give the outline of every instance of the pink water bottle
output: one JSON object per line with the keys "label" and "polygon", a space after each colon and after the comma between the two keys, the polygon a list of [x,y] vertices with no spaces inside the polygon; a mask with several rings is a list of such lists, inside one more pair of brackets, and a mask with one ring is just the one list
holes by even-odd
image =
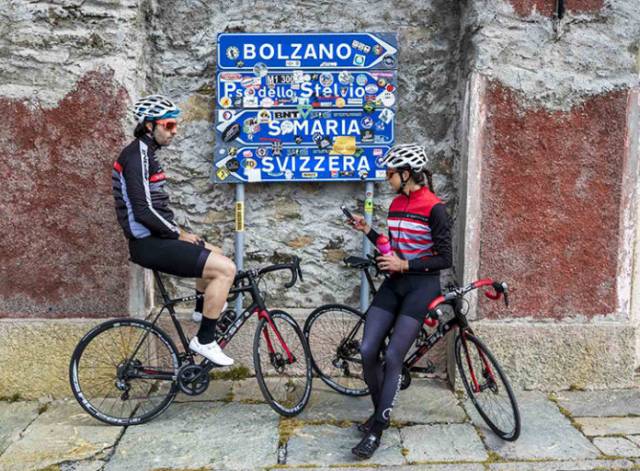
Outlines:
{"label": "pink water bottle", "polygon": [[385,235],[379,235],[377,239],[376,240],[376,247],[379,252],[383,255],[387,255],[391,252],[391,248],[389,240]]}

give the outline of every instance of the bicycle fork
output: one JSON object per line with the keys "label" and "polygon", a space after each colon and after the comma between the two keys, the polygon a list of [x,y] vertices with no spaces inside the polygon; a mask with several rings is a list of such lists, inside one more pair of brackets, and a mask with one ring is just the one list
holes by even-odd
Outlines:
{"label": "bicycle fork", "polygon": [[[486,385],[481,385],[478,381],[478,379],[474,370],[467,344],[467,333],[466,329],[461,329],[460,336],[466,359],[473,385],[474,392],[479,393],[488,386]],[[487,358],[483,351],[480,348],[476,347],[478,354],[479,355],[483,365],[483,377],[489,376],[492,384],[496,384],[495,377]]]}
{"label": "bicycle fork", "polygon": [[259,320],[266,319],[267,323],[263,329],[262,333],[266,341],[270,356],[272,359],[276,356],[276,352],[267,327],[270,327],[285,353],[287,357],[287,363],[292,365],[295,361],[295,358],[288,347],[266,310],[261,310],[258,314]]}

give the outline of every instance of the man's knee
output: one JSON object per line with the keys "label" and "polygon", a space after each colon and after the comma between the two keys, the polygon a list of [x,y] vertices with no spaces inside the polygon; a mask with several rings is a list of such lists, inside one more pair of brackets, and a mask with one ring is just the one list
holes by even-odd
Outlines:
{"label": "man's knee", "polygon": [[233,261],[224,256],[220,255],[211,254],[207,261],[203,275],[203,278],[212,279],[223,277],[224,278],[233,279],[236,273],[236,267]]}
{"label": "man's knee", "polygon": [[225,265],[225,276],[232,279],[235,277],[237,271],[235,263],[232,260],[225,257],[226,260]]}

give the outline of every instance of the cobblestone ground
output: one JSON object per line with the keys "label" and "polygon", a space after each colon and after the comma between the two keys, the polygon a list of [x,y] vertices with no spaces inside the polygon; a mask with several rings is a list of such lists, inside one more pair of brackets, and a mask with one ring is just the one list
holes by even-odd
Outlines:
{"label": "cobblestone ground", "polygon": [[370,414],[369,398],[349,398],[333,392],[316,379],[310,403],[301,415],[293,419],[280,418],[262,399],[254,378],[240,381],[215,381],[203,395],[195,397],[179,396],[167,411],[148,424],[128,428],[105,426],[90,417],[73,401],[0,401],[0,470],[37,470],[58,471],[175,470],[304,469],[309,468],[444,471],[524,471],[640,469],[640,391],[630,390],[540,392],[523,390],[517,393],[522,419],[522,434],[516,442],[503,442],[487,428],[464,395],[450,391],[442,382],[415,378],[410,388],[400,393],[392,427],[383,435],[383,443],[370,461],[356,461],[349,450],[361,438],[354,426]]}

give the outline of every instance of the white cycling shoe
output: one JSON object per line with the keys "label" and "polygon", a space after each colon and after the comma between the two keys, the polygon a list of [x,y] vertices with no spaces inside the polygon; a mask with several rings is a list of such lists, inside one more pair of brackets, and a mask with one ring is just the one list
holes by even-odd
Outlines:
{"label": "white cycling shoe", "polygon": [[[192,314],[192,321],[196,323],[198,323],[202,321],[203,315],[201,312],[194,310]],[[223,312],[228,309],[228,304],[226,301],[221,312]]]}
{"label": "white cycling shoe", "polygon": [[189,343],[190,350],[201,355],[217,365],[224,366],[233,366],[234,360],[226,355],[222,350],[216,341],[204,345],[200,343],[197,336],[194,336]]}

